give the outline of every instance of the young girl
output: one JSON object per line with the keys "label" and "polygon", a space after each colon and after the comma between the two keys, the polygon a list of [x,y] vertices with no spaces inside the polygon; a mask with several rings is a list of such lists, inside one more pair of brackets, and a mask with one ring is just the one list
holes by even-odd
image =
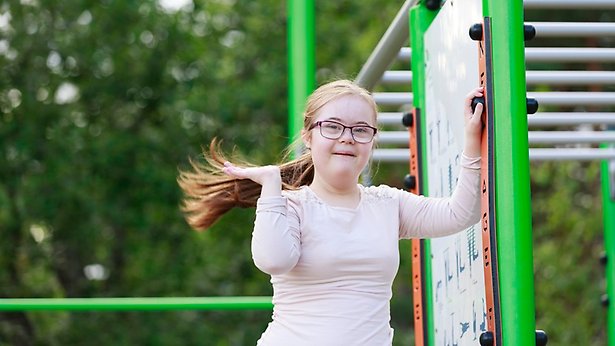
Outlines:
{"label": "young girl", "polygon": [[225,160],[212,143],[208,167],[194,164],[194,173],[182,172],[178,180],[186,195],[184,210],[191,226],[198,229],[207,228],[222,214],[234,206],[256,206],[256,218],[252,235],[252,253],[255,266],[272,277],[274,307],[272,321],[256,345],[262,346],[281,345],[392,345],[393,331],[389,326],[391,286],[399,265],[398,239],[440,237],[460,231],[478,222],[480,210],[480,143],[482,103],[472,113],[471,98],[483,96],[481,87],[472,91],[465,100],[465,144],[457,186],[451,198],[428,198],[383,185],[368,187],[359,184],[358,180],[370,157],[377,131],[376,126],[377,107],[369,92],[348,81],[340,80],[320,86],[307,100],[301,137],[308,152],[296,160],[277,166],[238,166]]}

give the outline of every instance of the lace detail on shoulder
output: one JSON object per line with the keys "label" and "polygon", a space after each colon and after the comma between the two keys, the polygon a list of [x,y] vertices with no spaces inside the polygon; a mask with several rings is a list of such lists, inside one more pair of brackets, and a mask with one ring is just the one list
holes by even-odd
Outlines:
{"label": "lace detail on shoulder", "polygon": [[399,190],[386,185],[380,185],[378,186],[372,186],[366,187],[362,186],[363,194],[363,198],[365,198],[365,202],[379,202],[394,199],[398,196]]}
{"label": "lace detail on shoulder", "polygon": [[[385,201],[398,198],[399,193],[401,190],[386,185],[372,186],[366,187],[362,185],[359,185],[362,193],[362,203],[364,202],[371,203]],[[299,204],[309,204],[328,205],[323,201],[311,191],[310,192],[309,187],[304,186],[296,190],[284,190],[282,193],[283,196],[289,199],[289,201]]]}
{"label": "lace detail on shoulder", "polygon": [[302,204],[306,202],[323,204],[318,198],[308,191],[307,192],[307,187],[303,186],[296,190],[283,190],[282,195],[286,197],[290,200],[294,201],[300,204]]}
{"label": "lace detail on shoulder", "polygon": [[301,200],[308,203],[312,204],[327,205],[317,196],[316,196],[314,192],[310,190],[310,188],[306,186],[305,186],[300,189],[300,192]]}

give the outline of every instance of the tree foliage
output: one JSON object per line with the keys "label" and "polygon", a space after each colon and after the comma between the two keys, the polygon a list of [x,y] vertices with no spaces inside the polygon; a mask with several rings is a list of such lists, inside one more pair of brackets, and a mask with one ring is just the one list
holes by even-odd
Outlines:
{"label": "tree foliage", "polygon": [[[180,192],[175,180],[179,169],[186,169],[189,158],[198,159],[200,149],[215,136],[223,140],[229,151],[235,145],[243,155],[258,163],[277,162],[286,143],[287,94],[286,67],[286,10],[283,2],[269,0],[249,1],[198,1],[173,11],[154,1],[4,1],[0,7],[0,109],[0,220],[2,239],[0,246],[0,286],[4,297],[94,297],[272,295],[268,278],[253,267],[249,246],[253,210],[234,210],[206,233],[190,231],[180,212]],[[2,313],[0,321],[0,344],[33,345],[96,344],[105,345],[254,344],[270,318],[270,312],[247,312],[73,313],[64,312]],[[328,5],[319,12],[317,37],[331,48],[319,50],[319,66],[336,74],[354,74],[385,27],[370,20],[369,7],[347,1]],[[358,31],[362,40],[374,39],[359,52],[352,43]],[[349,34],[335,42],[323,31],[333,29]],[[392,3],[383,11],[381,16],[391,18],[398,6]],[[353,15],[370,24],[357,28]],[[351,12],[339,17],[340,10]]]}

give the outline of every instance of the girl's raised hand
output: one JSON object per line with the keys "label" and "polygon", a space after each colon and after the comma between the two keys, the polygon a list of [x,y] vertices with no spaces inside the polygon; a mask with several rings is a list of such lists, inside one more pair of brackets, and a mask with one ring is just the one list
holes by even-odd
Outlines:
{"label": "girl's raised hand", "polygon": [[281,191],[281,179],[280,168],[274,165],[253,167],[247,167],[245,168],[236,166],[227,161],[224,164],[223,172],[234,178],[241,179],[249,179],[261,185],[262,187],[261,197],[266,196],[273,196],[280,195]]}
{"label": "girl's raised hand", "polygon": [[480,148],[483,123],[482,120],[482,115],[484,107],[483,103],[478,103],[473,112],[472,107],[472,102],[475,97],[483,97],[483,87],[478,87],[470,92],[466,97],[464,106],[465,134],[465,144],[464,153],[469,157],[476,157],[480,156]]}

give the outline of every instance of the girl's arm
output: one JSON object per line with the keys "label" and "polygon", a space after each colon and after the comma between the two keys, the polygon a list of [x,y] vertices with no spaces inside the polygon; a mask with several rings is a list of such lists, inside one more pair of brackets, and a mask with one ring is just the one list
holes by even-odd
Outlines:
{"label": "girl's arm", "polygon": [[483,96],[483,87],[475,89],[467,95],[464,104],[465,138],[464,149],[461,160],[461,168],[456,187],[451,197],[445,198],[430,198],[403,192],[400,198],[400,238],[416,237],[429,238],[449,235],[460,231],[478,222],[480,217],[480,151],[483,122],[482,121],[483,104],[479,103],[473,112],[471,106],[473,98]]}
{"label": "girl's arm", "polygon": [[281,178],[279,166],[269,166],[242,168],[225,161],[223,172],[239,179],[250,179],[262,186],[261,196],[257,202],[256,218],[252,235],[252,254],[255,265],[262,271],[271,275],[279,275],[288,272],[297,264],[300,254],[300,236],[298,211],[294,208],[288,206],[288,198],[281,196]]}
{"label": "girl's arm", "polygon": [[480,217],[480,158],[472,158],[462,155],[461,162],[461,168],[456,187],[451,197],[440,198],[420,196],[400,190],[400,238],[432,238],[450,235],[466,229],[479,221]]}

